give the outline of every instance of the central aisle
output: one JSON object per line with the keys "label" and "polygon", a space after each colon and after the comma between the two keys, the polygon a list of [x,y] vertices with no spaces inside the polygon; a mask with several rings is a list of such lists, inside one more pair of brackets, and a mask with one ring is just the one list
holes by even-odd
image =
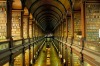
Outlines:
{"label": "central aisle", "polygon": [[49,66],[62,66],[60,58],[59,58],[53,45],[51,43],[51,47],[50,58],[51,65]]}
{"label": "central aisle", "polygon": [[[53,45],[52,46],[52,41],[48,42],[46,42],[38,57],[38,59],[36,60],[34,65],[32,66],[62,66],[60,58],[59,58]],[[49,44],[49,48],[47,48],[47,44]]]}
{"label": "central aisle", "polygon": [[32,66],[46,66],[46,44],[45,44],[39,55],[37,60],[36,60],[34,65]]}

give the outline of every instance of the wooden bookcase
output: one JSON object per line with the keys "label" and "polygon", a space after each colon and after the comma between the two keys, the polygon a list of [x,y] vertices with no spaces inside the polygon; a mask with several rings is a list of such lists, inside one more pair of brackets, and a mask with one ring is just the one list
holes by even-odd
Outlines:
{"label": "wooden bookcase", "polygon": [[22,66],[23,65],[22,62],[23,62],[22,58],[22,54],[18,55],[18,56],[14,58],[14,66]]}
{"label": "wooden bookcase", "polygon": [[71,37],[72,36],[71,27],[71,19],[72,18],[68,17],[68,22],[67,20],[68,24],[68,37]]}
{"label": "wooden bookcase", "polygon": [[29,20],[29,37],[32,38],[32,20]]}
{"label": "wooden bookcase", "polygon": [[28,16],[26,14],[23,18],[23,36],[24,38],[28,38],[28,29],[27,31],[28,27]]}
{"label": "wooden bookcase", "polygon": [[80,37],[79,37],[81,34],[81,14],[78,10],[77,12],[74,12],[74,39],[80,39]]}
{"label": "wooden bookcase", "polygon": [[86,26],[86,40],[89,41],[99,41],[99,36],[100,22],[100,3],[99,3],[93,2],[95,3],[86,3],[85,6],[85,12],[86,18],[85,16]]}
{"label": "wooden bookcase", "polygon": [[6,40],[7,34],[7,25],[6,27],[7,19],[7,6],[6,1],[0,1],[0,41],[5,40]]}
{"label": "wooden bookcase", "polygon": [[21,11],[13,10],[12,11],[12,35],[13,39],[20,39],[21,35]]}

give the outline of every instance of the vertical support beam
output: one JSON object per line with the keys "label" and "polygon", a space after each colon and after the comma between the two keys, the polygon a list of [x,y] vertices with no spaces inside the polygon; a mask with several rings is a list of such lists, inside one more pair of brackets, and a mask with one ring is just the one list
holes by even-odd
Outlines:
{"label": "vertical support beam", "polygon": [[39,35],[39,29],[37,25],[37,40]]}
{"label": "vertical support beam", "polygon": [[36,23],[34,21],[34,40],[36,40]]}
{"label": "vertical support beam", "polygon": [[[9,47],[11,51],[13,46],[13,41],[11,33],[11,29],[12,21],[12,0],[7,0],[7,39],[10,40],[9,44],[10,42]],[[14,66],[14,62],[13,55],[11,52],[9,64],[10,66]]]}
{"label": "vertical support beam", "polygon": [[68,33],[68,18],[66,18],[66,41],[67,43]]}
{"label": "vertical support beam", "polygon": [[33,37],[33,19],[32,22],[32,27],[31,25],[32,29],[32,39]]}
{"label": "vertical support beam", "polygon": [[[29,31],[29,21],[30,23],[29,19],[29,15],[27,16],[28,20],[27,31],[27,35],[29,42],[27,43],[30,43]],[[31,60],[31,46],[29,44],[29,66],[31,66],[30,62]]]}
{"label": "vertical support beam", "polygon": [[[34,41],[36,41],[36,24],[34,20]],[[35,45],[34,45],[34,48],[33,48],[34,49],[34,62],[35,62],[35,57],[37,57],[35,56]],[[35,43],[34,43],[35,44]]]}
{"label": "vertical support beam", "polygon": [[[61,24],[59,27],[59,40],[60,40],[61,34]],[[60,41],[59,42],[59,58],[60,56]]]}
{"label": "vertical support beam", "polygon": [[[21,34],[20,34],[22,39],[22,44],[23,44],[23,40],[25,39],[23,38],[23,15],[24,15],[24,10],[22,5],[22,11],[21,11],[21,27],[20,28],[21,31],[20,31]],[[25,62],[23,61],[23,62]],[[24,60],[24,59],[23,59]]]}
{"label": "vertical support beam", "polygon": [[[33,36],[32,34],[33,38],[33,43],[34,41],[34,37],[35,33],[34,35],[35,31],[34,25],[35,27],[34,22],[33,20],[33,28],[32,26],[33,30],[32,33],[33,31]],[[35,60],[34,57],[34,43],[33,45],[33,64]]]}
{"label": "vertical support beam", "polygon": [[82,30],[81,28],[82,32],[82,36],[81,43],[82,48],[81,53],[81,58],[82,66],[84,66],[84,61],[82,51],[84,48],[84,41],[86,38],[85,25],[85,1],[81,0],[81,26]]}
{"label": "vertical support beam", "polygon": [[[60,48],[59,47],[60,43],[58,41],[58,55],[59,57]],[[59,34],[58,32],[58,38],[56,39],[59,39],[60,33],[60,27],[59,25],[58,30]],[[55,32],[55,34],[56,34],[56,33]]]}
{"label": "vertical support beam", "polygon": [[[33,19],[32,21],[32,26],[31,24],[32,32],[32,38],[30,39],[33,39]],[[32,55],[34,53],[34,49],[31,49]],[[33,59],[34,57],[33,56],[35,55],[30,56],[33,57],[32,59],[31,57],[32,61],[32,66],[33,64]],[[34,47],[33,43],[32,45],[32,47]],[[33,42],[33,40],[31,41]]]}
{"label": "vertical support beam", "polygon": [[[66,46],[65,49],[65,62],[66,66],[68,66],[68,57],[67,46],[65,45]],[[67,17],[66,20],[66,41],[67,43],[68,33],[68,17],[66,16]]]}
{"label": "vertical support beam", "polygon": [[[24,11],[22,11],[21,14],[21,33],[22,43],[24,47],[24,43],[23,30],[23,17]],[[23,47],[22,55],[23,57],[22,56],[23,60],[23,66],[25,66],[25,52]]]}
{"label": "vertical support beam", "polygon": [[63,40],[63,21],[61,24],[61,60],[63,63],[63,42],[62,44]]}
{"label": "vertical support beam", "polygon": [[62,31],[62,23],[60,26],[60,59],[61,57],[61,43]]}
{"label": "vertical support beam", "polygon": [[72,13],[74,13],[72,9],[71,16],[71,31],[72,35],[71,38],[73,42],[74,36],[74,14]]}
{"label": "vertical support beam", "polygon": [[26,17],[28,18],[27,29],[27,37],[29,40],[29,15]]}
{"label": "vertical support beam", "polygon": [[7,39],[11,39],[12,38],[11,34],[11,30],[12,20],[11,22],[12,18],[12,0],[7,0]]}
{"label": "vertical support beam", "polygon": [[86,38],[85,31],[85,2],[84,2],[81,0],[82,1],[81,4],[81,22],[82,34],[82,38],[85,39]]}
{"label": "vertical support beam", "polygon": [[31,45],[29,45],[29,66],[32,66],[31,61]]}
{"label": "vertical support beam", "polygon": [[[30,40],[31,36],[30,38],[30,33],[29,33],[31,28],[29,28],[31,25],[31,27],[33,26],[29,23],[32,22],[30,18],[31,17],[28,17],[28,32],[29,36],[28,34],[29,38],[28,36],[29,42],[30,43],[32,42]],[[32,56],[31,55],[31,43],[29,46],[29,66],[32,66],[31,61]],[[31,34],[32,34],[32,33],[31,32]]]}
{"label": "vertical support beam", "polygon": [[[71,31],[72,29],[71,33],[72,31],[71,42],[71,46],[72,46],[74,37],[74,16],[73,7],[72,9],[71,12],[72,10],[71,15]],[[71,48],[70,46],[71,51],[70,55],[71,54],[70,58],[71,62],[71,66],[73,66],[73,56],[72,47]]]}
{"label": "vertical support beam", "polygon": [[62,50],[62,63],[64,59],[64,43],[63,45],[64,37],[64,21],[63,19],[62,26],[62,44],[61,42]]}

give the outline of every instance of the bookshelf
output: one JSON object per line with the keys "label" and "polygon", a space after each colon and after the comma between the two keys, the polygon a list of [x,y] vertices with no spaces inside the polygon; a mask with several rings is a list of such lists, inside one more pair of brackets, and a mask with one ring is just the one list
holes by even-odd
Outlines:
{"label": "bookshelf", "polygon": [[80,37],[79,37],[81,34],[81,13],[79,12],[75,12],[74,15],[74,38],[76,39],[80,39]]}
{"label": "bookshelf", "polygon": [[29,37],[32,38],[32,20],[29,20]]}
{"label": "bookshelf", "polygon": [[85,6],[85,12],[86,18],[85,16],[86,24],[86,40],[89,41],[99,41],[99,36],[100,22],[100,3],[86,3]]}
{"label": "bookshelf", "polygon": [[18,55],[18,56],[14,58],[14,66],[22,66],[22,61],[23,63],[22,58],[22,54]]}
{"label": "bookshelf", "polygon": [[25,52],[25,65],[28,66],[29,66],[29,50],[28,48]]}
{"label": "bookshelf", "polygon": [[80,66],[80,60],[79,56],[74,53],[73,54],[73,65],[76,66]]}
{"label": "bookshelf", "polygon": [[23,37],[26,38],[27,38],[28,34],[28,30],[27,32],[28,26],[28,16],[24,16],[23,19]]}
{"label": "bookshelf", "polygon": [[68,17],[68,37],[71,37],[72,33],[71,32],[71,19],[72,18]]}
{"label": "bookshelf", "polygon": [[2,41],[6,39],[7,35],[7,25],[6,27],[7,19],[7,6],[6,1],[0,1],[0,41]]}
{"label": "bookshelf", "polygon": [[21,25],[21,11],[17,11],[13,10],[12,13],[12,33],[13,39],[20,39],[21,29],[20,31]]}

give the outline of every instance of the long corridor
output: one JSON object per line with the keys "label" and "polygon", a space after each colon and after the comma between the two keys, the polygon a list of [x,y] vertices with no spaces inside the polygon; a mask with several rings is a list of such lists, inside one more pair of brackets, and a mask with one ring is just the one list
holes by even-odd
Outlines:
{"label": "long corridor", "polygon": [[100,66],[100,0],[0,0],[0,66]]}
{"label": "long corridor", "polygon": [[49,41],[45,42],[45,43],[41,51],[40,52],[40,53],[36,61],[35,60],[35,64],[32,66],[62,66],[62,64],[61,60],[58,56],[56,51],[53,45],[52,46],[53,42],[52,41]]}

